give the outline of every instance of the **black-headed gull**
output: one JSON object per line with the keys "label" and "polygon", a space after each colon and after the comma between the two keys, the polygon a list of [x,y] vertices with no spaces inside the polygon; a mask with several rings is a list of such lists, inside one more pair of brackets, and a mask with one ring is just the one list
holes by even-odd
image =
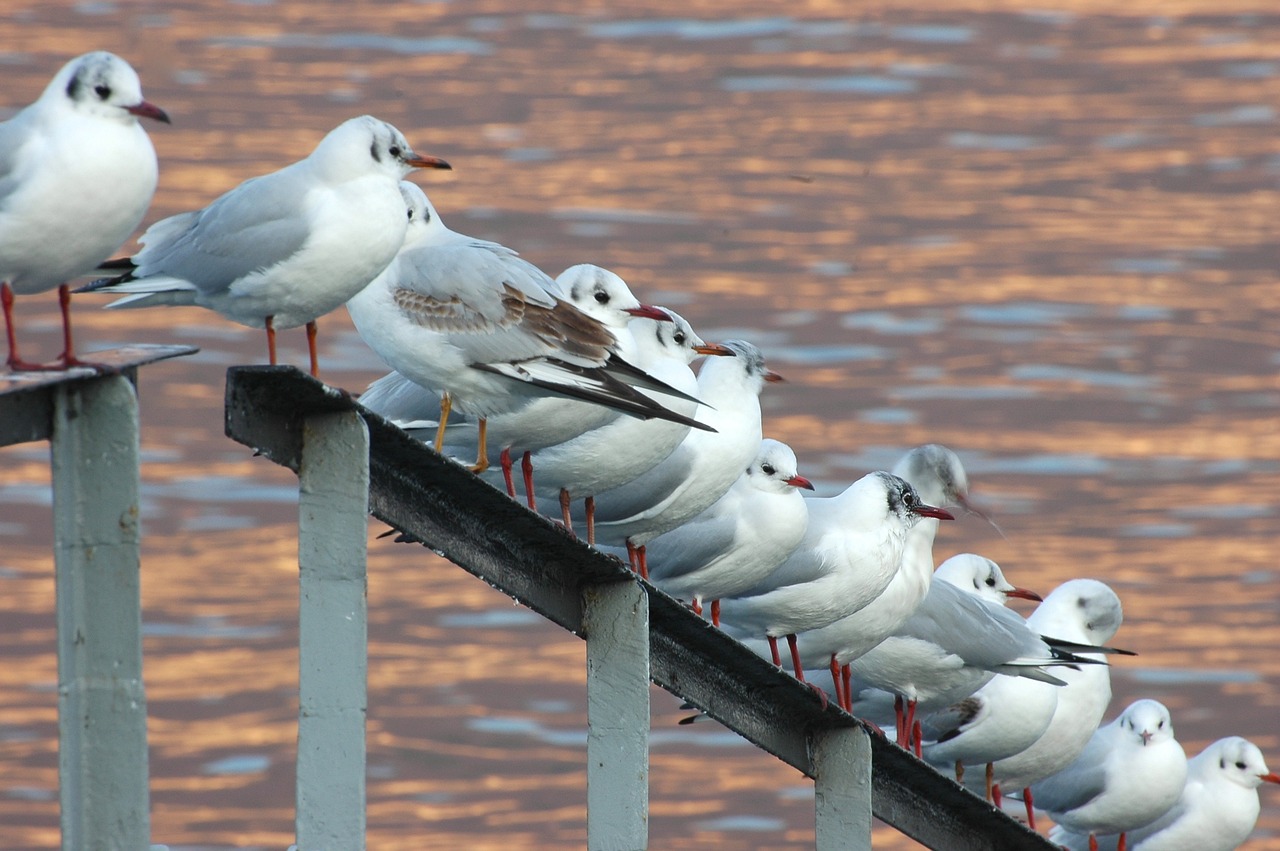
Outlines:
{"label": "black-headed gull", "polygon": [[804,536],[809,511],[799,489],[814,489],[810,481],[798,473],[796,456],[787,444],[768,438],[762,440],[755,459],[720,499],[686,523],[659,536],[645,545],[651,581],[674,597],[692,600],[694,611],[701,614],[704,600],[711,601],[712,624],[719,625],[719,598],[743,593],[763,579],[779,564],[788,557]]}
{"label": "black-headed gull", "polygon": [[9,368],[16,370],[52,368],[22,361],[18,353],[13,308],[14,294],[34,294],[58,287],[65,344],[57,369],[84,363],[75,358],[69,314],[69,280],[91,272],[121,246],[140,223],[152,199],[157,183],[157,160],[151,141],[137,119],[145,117],[168,123],[167,113],[143,99],[138,75],[126,61],[108,52],[91,52],[69,61],[54,77],[37,100],[0,125],[0,294],[6,326]]}
{"label": "black-headed gull", "polygon": [[449,230],[420,188],[408,183],[402,185],[409,208],[409,225],[400,250],[382,273],[347,303],[348,310],[359,334],[383,361],[410,380],[441,394],[441,416],[435,447],[441,451],[452,407],[478,418],[476,472],[488,469],[487,418],[517,409],[540,396],[556,394],[605,405],[637,417],[669,419],[691,425],[693,421],[668,409],[636,388],[681,394],[616,356],[617,340],[609,329],[562,298],[552,280],[509,248]]}
{"label": "black-headed gull", "polygon": [[[913,526],[907,534],[900,566],[882,592],[865,606],[826,626],[796,635],[803,668],[817,668],[829,664],[833,678],[839,676],[837,694],[839,704],[848,710],[852,708],[849,696],[844,693],[842,669],[893,633],[915,610],[929,589],[934,572],[933,544],[940,520],[926,516]],[[939,444],[929,444],[911,449],[891,471],[911,484],[923,502],[939,507],[967,506],[968,480],[959,458],[953,451]],[[907,746],[912,723],[898,717],[899,744]]]}
{"label": "black-headed gull", "polygon": [[[533,399],[519,409],[488,418],[486,439],[489,449],[500,449],[503,475],[509,495],[515,496],[511,475],[511,459],[573,438],[622,416],[619,410],[557,395]],[[558,293],[587,315],[601,322],[617,340],[613,350],[624,360],[657,377],[637,347],[629,322],[640,317],[671,323],[671,316],[660,309],[640,303],[621,276],[593,264],[579,264],[563,271],[554,281]],[[420,439],[431,442],[438,432],[441,404],[439,393],[414,383],[396,371],[372,383],[360,400],[363,405],[387,418]],[[478,457],[478,421],[457,411],[447,427],[442,451],[454,457]],[[532,460],[525,458],[525,491],[531,495]],[[686,391],[694,391],[691,373]],[[691,413],[694,407],[691,403],[685,413]]]}
{"label": "black-headed gull", "polygon": [[924,518],[954,519],[949,512],[924,502],[910,484],[894,474],[880,471],[865,475],[836,497],[808,499],[809,520],[805,536],[785,562],[745,595],[721,600],[721,619],[726,629],[739,638],[766,638],[774,663],[780,662],[776,640],[786,636],[797,678],[804,680],[795,634],[824,627],[864,608],[882,592],[900,568],[909,532]]}
{"label": "black-headed gull", "polygon": [[[1258,788],[1264,783],[1280,784],[1280,774],[1269,771],[1262,753],[1256,745],[1242,737],[1227,737],[1214,742],[1188,762],[1186,779],[1178,798],[1170,808],[1152,823],[1129,832],[1127,847],[1133,851],[1231,851],[1246,841],[1256,825],[1260,810]],[[1074,851],[1084,851],[1090,844],[1087,836],[1055,827],[1050,834],[1052,841]],[[1118,848],[1118,835],[1097,836],[1097,846],[1108,851]]]}
{"label": "black-headed gull", "polygon": [[[952,591],[957,589],[989,605],[1003,608],[1009,596],[1040,601],[1039,595],[1010,584],[998,564],[984,557],[969,553],[953,556],[939,565],[924,600],[895,633],[850,664],[852,713],[885,726],[902,722],[893,704],[914,701],[920,715],[936,712],[974,692],[992,678],[997,670],[960,655],[965,649],[952,646],[952,631],[942,625],[946,618],[934,616],[936,610],[969,609],[969,604],[952,600]],[[1004,645],[1006,630],[1001,628],[993,644]],[[1021,617],[1022,629],[1030,633]]]}
{"label": "black-headed gull", "polygon": [[[1057,772],[1075,759],[1099,724],[1111,699],[1110,668],[1096,663],[1079,669],[1059,668],[1053,673],[1067,684],[1053,689],[1056,701],[1047,729],[1030,746],[1009,757],[998,759],[991,767],[992,778],[1000,788],[1023,789],[1029,824],[1034,825],[1034,802],[1026,787]],[[1054,590],[1026,621],[1033,630],[1052,639],[1084,645],[1105,645],[1115,634],[1124,619],[1120,598],[1104,583],[1091,579],[1075,579],[1064,583]],[[1027,715],[1015,703],[1001,710],[1000,717],[1016,716],[1020,720]],[[997,677],[985,689],[1004,679],[1030,689],[1041,684],[1029,680]],[[1102,656],[1086,652],[1081,655],[1101,661]],[[965,762],[972,764],[983,760],[970,759]]]}
{"label": "black-headed gull", "polygon": [[[705,430],[690,430],[670,453],[655,464],[640,468],[639,475],[608,489],[585,490],[572,484],[590,473],[581,467],[583,461],[602,468],[608,459],[578,456],[579,474],[551,484],[579,495],[594,493],[593,506],[584,504],[583,515],[594,514],[588,533],[602,544],[628,547],[634,569],[647,578],[646,544],[661,533],[674,529],[710,506],[723,495],[755,456],[762,436],[759,395],[765,383],[782,379],[767,368],[760,349],[746,341],[730,340],[723,344],[731,356],[713,358],[705,362],[697,378],[698,397],[703,403],[695,410],[695,417]],[[610,454],[635,454],[645,450],[639,443],[608,446]],[[540,488],[548,483],[541,471],[545,462],[537,461]],[[557,448],[577,455],[572,442]]]}
{"label": "black-headed gull", "polygon": [[1049,814],[1057,825],[1071,832],[1089,834],[1120,834],[1119,843],[1124,844],[1124,833],[1151,823],[1175,804],[1183,789],[1187,774],[1187,760],[1182,747],[1176,740],[1169,710],[1157,700],[1141,699],[1129,705],[1114,721],[1098,728],[1077,758],[1057,773],[1032,785],[1036,806]]}
{"label": "black-headed gull", "polygon": [[280,170],[245,181],[200,210],[179,214],[153,224],[139,240],[144,247],[125,264],[133,267],[118,277],[100,279],[82,290],[126,295],[108,308],[197,304],[246,326],[266,329],[270,363],[276,363],[275,330],[306,325],[313,375],[318,373],[315,320],[342,305],[383,271],[402,246],[408,222],[405,202],[398,183],[413,168],[450,168],[444,160],[416,154],[397,128],[368,115],[348,120],[327,134],[309,156]]}

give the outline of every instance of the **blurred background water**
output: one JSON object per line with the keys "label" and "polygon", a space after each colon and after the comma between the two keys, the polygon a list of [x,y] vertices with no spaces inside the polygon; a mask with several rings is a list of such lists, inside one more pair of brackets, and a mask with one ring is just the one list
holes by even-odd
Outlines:
{"label": "blurred background water", "polygon": [[[934,554],[979,551],[1043,594],[1071,576],[1100,577],[1121,593],[1127,618],[1115,642],[1142,654],[1115,666],[1112,716],[1140,695],[1166,702],[1189,753],[1226,734],[1251,737],[1280,768],[1280,577],[1274,557],[1280,463],[1280,290],[1274,280],[1280,157],[1280,14],[1261,0],[1136,0],[1132,3],[900,0],[869,4],[635,0],[626,4],[479,2],[192,2],[10,0],[0,30],[6,109],[30,103],[67,58],[94,48],[118,51],[140,71],[147,97],[170,112],[174,126],[148,126],[161,160],[161,184],[146,222],[204,204],[241,180],[302,158],[333,125],[366,111],[397,124],[417,149],[448,158],[457,171],[418,177],[452,228],[508,244],[553,275],[572,263],[595,262],[621,273],[643,299],[681,310],[708,340],[748,337],[789,380],[764,396],[766,433],[793,444],[805,473],[828,494],[922,442],[945,442],[963,457],[978,501],[999,519],[1007,539],[973,519],[946,525]],[[296,480],[221,434],[224,368],[264,359],[262,336],[195,308],[109,314],[82,296],[74,310],[85,349],[134,341],[198,344],[201,354],[143,371],[145,673],[149,704],[154,840],[185,848],[283,848],[291,842],[296,691]],[[571,847],[585,842],[583,645],[425,550],[373,539],[370,550],[369,847],[378,849]],[[0,450],[0,847],[45,848],[57,845],[56,708],[49,475],[44,445]],[[651,834],[654,848],[812,848],[812,787],[800,775],[711,724],[677,728],[677,701],[654,694]],[[325,378],[357,392],[383,371],[341,313],[320,322]],[[52,358],[59,345],[53,294],[19,299],[25,354]],[[1263,817],[1248,848],[1280,849],[1280,795],[1263,788]],[[301,332],[284,333],[284,358],[306,364]],[[881,828],[876,847],[912,848],[910,841]]]}

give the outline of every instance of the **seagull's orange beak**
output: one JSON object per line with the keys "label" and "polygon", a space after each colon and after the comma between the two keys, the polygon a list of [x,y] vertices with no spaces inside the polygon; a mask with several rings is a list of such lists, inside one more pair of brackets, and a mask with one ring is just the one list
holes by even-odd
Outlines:
{"label": "seagull's orange beak", "polygon": [[411,157],[404,159],[404,163],[415,168],[426,168],[451,170],[451,165],[446,161],[438,157],[424,156],[415,154]]}

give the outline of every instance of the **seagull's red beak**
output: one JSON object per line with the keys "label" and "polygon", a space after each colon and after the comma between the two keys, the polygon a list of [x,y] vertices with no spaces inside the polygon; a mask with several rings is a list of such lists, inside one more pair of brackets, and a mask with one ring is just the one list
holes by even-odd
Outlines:
{"label": "seagull's red beak", "polygon": [[1280,774],[1274,772],[1258,776],[1265,782],[1280,784]]}
{"label": "seagull's red beak", "polygon": [[800,475],[797,475],[785,480],[785,483],[791,486],[810,490],[814,490],[814,486],[810,480]]}
{"label": "seagull's red beak", "polygon": [[785,378],[781,375],[771,370],[766,369],[763,377],[764,381],[773,383],[785,381]]}
{"label": "seagull's red beak", "polygon": [[1006,592],[1006,596],[1029,600],[1037,602],[1043,602],[1043,598],[1038,594],[1030,590],[1018,587],[1014,587],[1011,591]]}
{"label": "seagull's red beak", "polygon": [[144,100],[133,106],[125,107],[126,111],[136,116],[150,118],[164,123],[171,124],[171,120],[165,111],[150,102]]}
{"label": "seagull's red beak", "polygon": [[657,321],[673,321],[671,315],[660,308],[650,305],[641,304],[637,307],[631,308],[625,308],[624,311],[634,317],[645,318]]}
{"label": "seagull's red beak", "polygon": [[699,354],[711,356],[734,356],[734,352],[727,347],[720,344],[712,343],[705,343],[698,346],[694,346],[693,350]]}
{"label": "seagull's red beak", "polygon": [[955,520],[954,515],[944,509],[922,503],[913,507],[911,511],[920,516],[933,518],[941,520]]}
{"label": "seagull's red beak", "polygon": [[415,154],[403,160],[405,164],[415,168],[426,168],[451,170],[451,165],[446,161],[438,157],[424,156]]}

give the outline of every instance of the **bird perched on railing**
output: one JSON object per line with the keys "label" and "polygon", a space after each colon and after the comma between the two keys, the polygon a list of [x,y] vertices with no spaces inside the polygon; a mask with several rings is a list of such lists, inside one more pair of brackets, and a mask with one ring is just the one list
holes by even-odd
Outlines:
{"label": "bird perched on railing", "polygon": [[247,180],[200,210],[179,214],[154,223],[139,240],[144,247],[130,259],[105,265],[128,269],[122,275],[97,280],[81,290],[125,295],[107,306],[112,308],[194,304],[207,307],[238,323],[266,330],[269,361],[276,364],[275,330],[306,325],[312,375],[318,374],[315,320],[345,303],[384,270],[400,248],[408,225],[405,201],[399,189],[400,178],[417,168],[450,169],[445,160],[416,154],[397,128],[368,115],[348,120],[327,134],[309,156],[273,173]]}
{"label": "bird perched on railing", "polygon": [[[15,370],[62,368],[85,364],[75,356],[69,312],[70,292],[67,281],[91,272],[119,248],[140,223],[156,190],[158,169],[154,148],[138,117],[170,122],[165,111],[143,99],[138,75],[126,61],[108,52],[91,52],[69,61],[54,77],[37,100],[0,125],[0,292],[8,344],[8,366]],[[41,292],[58,287],[65,347],[55,367],[25,362],[19,356],[13,312],[14,296]]]}
{"label": "bird perched on railing", "polygon": [[402,184],[409,222],[400,251],[381,274],[348,302],[348,311],[362,338],[384,362],[409,379],[441,395],[441,417],[434,448],[443,450],[447,419],[453,407],[478,418],[476,472],[488,469],[487,418],[517,409],[537,397],[553,393],[601,404],[643,418],[656,417],[692,425],[694,420],[671,411],[636,388],[683,395],[616,356],[617,341],[609,329],[562,298],[553,280],[505,246],[456,233],[447,227],[419,187]]}

